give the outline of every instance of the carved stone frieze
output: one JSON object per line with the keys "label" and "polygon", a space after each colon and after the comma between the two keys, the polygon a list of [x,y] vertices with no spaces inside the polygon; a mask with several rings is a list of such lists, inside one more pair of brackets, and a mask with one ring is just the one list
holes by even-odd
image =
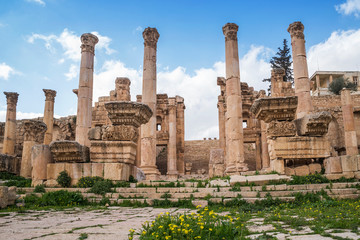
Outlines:
{"label": "carved stone frieze", "polygon": [[114,126],[106,126],[104,129],[103,135],[102,136],[102,140],[109,141],[132,141],[136,142],[138,138],[139,134],[138,132],[138,128],[131,125],[118,125]]}
{"label": "carved stone frieze", "polygon": [[144,46],[147,47],[155,48],[155,50],[157,46],[157,42],[159,38],[160,34],[158,32],[156,28],[151,28],[149,27],[145,29],[143,33],[144,42]]}
{"label": "carved stone frieze", "polygon": [[44,134],[47,129],[47,128],[46,124],[41,121],[37,120],[26,120],[23,122],[24,136],[24,141],[36,141],[36,140],[38,137],[38,135]]}
{"label": "carved stone frieze", "polygon": [[321,111],[323,112],[318,112],[309,114],[303,117],[304,118],[296,119],[295,121],[298,135],[303,136],[321,136],[325,135],[328,131],[328,126],[331,121],[332,117],[331,113],[330,113],[326,111]]}
{"label": "carved stone frieze", "polygon": [[289,136],[295,136],[296,134],[296,128],[294,123],[293,122],[285,121],[280,121],[282,122],[276,121],[275,121],[268,123],[267,134],[270,137]]}
{"label": "carved stone frieze", "polygon": [[49,145],[52,156],[55,162],[88,162],[89,160],[89,148],[85,146],[79,144],[78,142],[74,141],[54,141]]}
{"label": "carved stone frieze", "polygon": [[304,29],[304,25],[299,21],[297,22],[293,22],[295,23],[290,24],[287,30],[290,34],[292,39],[293,38],[304,39],[304,32],[303,34]]}
{"label": "carved stone frieze", "polygon": [[234,23],[227,23],[227,24],[223,26],[222,31],[223,29],[223,33],[225,36],[225,41],[227,41],[232,40],[237,41],[237,37],[238,25],[237,25]]}

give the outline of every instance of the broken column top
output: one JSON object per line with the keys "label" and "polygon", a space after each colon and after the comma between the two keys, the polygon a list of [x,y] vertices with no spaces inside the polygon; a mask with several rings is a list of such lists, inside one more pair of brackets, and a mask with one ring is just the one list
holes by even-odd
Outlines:
{"label": "broken column top", "polygon": [[293,37],[297,38],[304,39],[304,35],[303,33],[304,29],[304,25],[299,21],[298,21],[296,22],[295,22],[289,25],[288,29],[287,30],[290,34],[293,39]]}
{"label": "broken column top", "polygon": [[45,133],[45,132],[47,129],[47,127],[45,123],[41,121],[37,120],[26,120],[23,122],[24,134],[24,141],[35,141],[36,137],[40,134]]}
{"label": "broken column top", "polygon": [[15,92],[4,92],[5,95],[7,99],[7,104],[17,104],[19,94]]}
{"label": "broken column top", "polygon": [[145,47],[149,47],[156,48],[157,42],[159,38],[160,34],[158,32],[156,28],[152,28],[148,27],[143,32],[144,43]]}
{"label": "broken column top", "polygon": [[237,37],[238,25],[234,23],[228,23],[224,25],[222,29],[223,31],[224,36],[225,34],[225,38],[226,42],[228,40],[237,40]]}
{"label": "broken column top", "polygon": [[283,77],[285,76],[285,70],[282,68],[273,68],[271,72],[271,78],[275,79],[277,81],[284,81]]}
{"label": "broken column top", "polygon": [[130,86],[131,82],[128,78],[124,77],[117,77],[115,81],[115,91],[116,99],[119,101],[130,101],[131,98],[130,93]]}
{"label": "broken column top", "polygon": [[81,35],[81,39],[80,37],[82,43],[81,47],[81,51],[84,52],[89,52],[94,53],[94,48],[96,44],[97,44],[99,40],[98,37],[90,33],[85,33]]}
{"label": "broken column top", "polygon": [[55,100],[56,94],[57,92],[55,90],[47,89],[43,89],[44,92],[46,97],[45,101],[53,101]]}

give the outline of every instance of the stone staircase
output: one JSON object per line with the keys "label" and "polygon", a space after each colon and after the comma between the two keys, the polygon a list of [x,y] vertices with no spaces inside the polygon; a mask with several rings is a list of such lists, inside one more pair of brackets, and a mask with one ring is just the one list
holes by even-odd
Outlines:
{"label": "stone staircase", "polygon": [[[344,183],[293,185],[282,184],[278,185],[249,186],[237,187],[236,191],[232,191],[230,186],[212,186],[208,184],[206,187],[199,187],[197,182],[179,182],[184,187],[163,187],[159,186],[170,182],[151,182],[151,187],[139,187],[140,183],[134,183],[128,188],[113,188],[114,192],[104,195],[113,203],[121,203],[125,201],[146,203],[152,205],[155,199],[162,200],[166,199],[173,202],[180,200],[191,200],[194,205],[199,205],[206,206],[209,200],[214,203],[228,202],[239,196],[248,202],[252,203],[258,200],[264,200],[270,194],[274,199],[278,198],[285,201],[291,201],[295,200],[294,194],[299,193],[308,193],[324,191],[332,198],[341,198],[355,199],[360,197],[360,190],[356,187],[360,182]],[[104,196],[88,193],[89,188],[46,188],[46,191],[56,191],[60,190],[75,191],[80,191],[88,200],[99,202]],[[23,188],[27,193],[31,193],[34,188]]]}

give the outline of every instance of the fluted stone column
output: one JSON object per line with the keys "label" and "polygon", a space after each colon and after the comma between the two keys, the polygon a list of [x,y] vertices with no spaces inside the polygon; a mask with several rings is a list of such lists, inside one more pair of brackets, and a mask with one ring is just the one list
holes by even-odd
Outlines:
{"label": "fluted stone column", "polygon": [[118,77],[117,79],[116,77],[115,83],[116,99],[119,101],[131,101],[130,88],[131,80],[125,77]]}
{"label": "fluted stone column", "polygon": [[223,32],[225,36],[226,70],[226,105],[227,109],[226,114],[226,156],[225,160],[226,162],[226,168],[225,173],[230,175],[249,170],[246,163],[245,164],[244,153],[242,117],[242,103],[240,83],[239,61],[237,37],[238,26],[233,23],[227,23],[223,28]]}
{"label": "fluted stone column", "polygon": [[32,173],[31,154],[32,148],[36,143],[36,139],[40,134],[44,134],[46,130],[46,125],[42,121],[34,120],[26,120],[23,122],[24,134],[24,138],[22,156],[21,164],[20,175],[27,178],[31,178],[32,177]]}
{"label": "fluted stone column", "polygon": [[143,76],[142,99],[142,103],[147,104],[151,109],[154,114],[150,119],[149,122],[141,126],[141,167],[145,174],[147,180],[155,180],[158,178],[159,172],[156,165],[156,102],[157,98],[156,93],[156,58],[157,42],[159,37],[159,33],[157,32],[156,28],[151,28],[149,27],[144,30],[143,34],[144,42],[144,53]]}
{"label": "fluted stone column", "polygon": [[56,93],[56,91],[54,90],[47,89],[43,89],[44,92],[46,97],[45,102],[44,115],[43,122],[46,124],[47,128],[44,138],[44,143],[45,145],[49,145],[51,143],[53,134],[54,113],[54,104]]}
{"label": "fluted stone column", "polygon": [[354,111],[353,104],[350,92],[350,89],[344,89],[342,90],[341,91],[341,96],[342,112],[343,120],[345,135],[345,140],[346,154],[349,155],[355,155],[359,154],[358,151],[358,146],[356,133],[354,117]]}
{"label": "fluted stone column", "polygon": [[291,36],[292,51],[293,59],[294,80],[295,86],[295,94],[298,98],[298,103],[296,115],[297,118],[302,118],[307,114],[313,111],[313,107],[311,99],[310,90],[310,83],[308,75],[308,69],[306,55],[304,33],[304,25],[300,22],[291,23],[287,29]]}
{"label": "fluted stone column", "polygon": [[15,92],[3,92],[6,96],[7,102],[7,108],[6,119],[4,135],[3,150],[3,154],[12,155],[16,154],[15,153],[16,135],[16,108],[19,94]]}
{"label": "fluted stone column", "polygon": [[79,79],[79,87],[77,91],[78,101],[77,111],[76,130],[75,140],[82,145],[90,147],[90,141],[88,138],[88,132],[91,128],[92,114],[92,107],[93,85],[93,78],[94,60],[95,46],[98,42],[98,38],[94,35],[89,33],[86,33],[81,36],[81,59]]}
{"label": "fluted stone column", "polygon": [[168,105],[169,113],[169,139],[168,146],[167,173],[168,177],[173,178],[177,178],[178,174],[177,167],[177,159],[176,140],[176,131],[177,133],[176,124],[176,103],[174,98],[169,98],[169,107]]}

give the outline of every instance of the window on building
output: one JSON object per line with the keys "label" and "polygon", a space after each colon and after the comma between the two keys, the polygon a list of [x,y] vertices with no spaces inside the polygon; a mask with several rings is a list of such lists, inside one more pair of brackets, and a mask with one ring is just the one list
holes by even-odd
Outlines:
{"label": "window on building", "polygon": [[358,85],[358,76],[353,76],[353,82],[357,87]]}
{"label": "window on building", "polygon": [[247,120],[243,120],[243,128],[247,128]]}
{"label": "window on building", "polygon": [[161,124],[157,124],[157,131],[161,131]]}

